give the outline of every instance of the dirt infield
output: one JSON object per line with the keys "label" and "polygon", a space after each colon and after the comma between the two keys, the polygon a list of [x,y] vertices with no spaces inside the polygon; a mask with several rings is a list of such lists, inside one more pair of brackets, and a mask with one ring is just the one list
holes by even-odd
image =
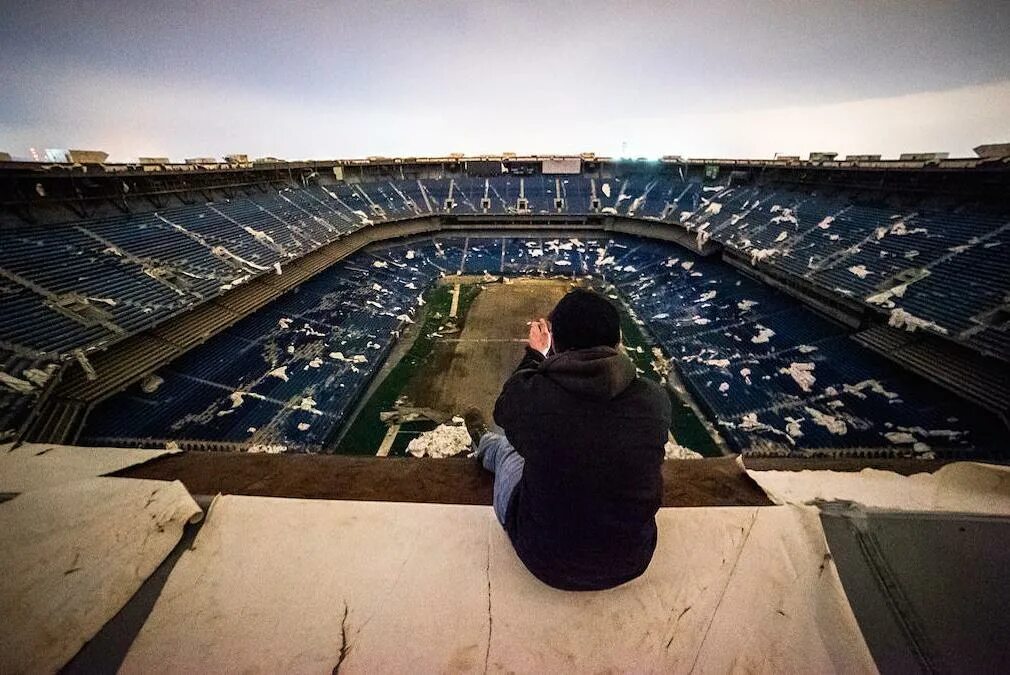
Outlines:
{"label": "dirt infield", "polygon": [[520,360],[528,331],[527,323],[531,318],[546,316],[571,286],[571,282],[562,280],[517,279],[504,283],[488,283],[476,298],[463,319],[462,332],[438,340],[426,362],[417,370],[404,389],[404,394],[412,406],[443,411],[448,415],[461,414],[471,406],[481,409],[490,421],[494,404],[503,384]]}

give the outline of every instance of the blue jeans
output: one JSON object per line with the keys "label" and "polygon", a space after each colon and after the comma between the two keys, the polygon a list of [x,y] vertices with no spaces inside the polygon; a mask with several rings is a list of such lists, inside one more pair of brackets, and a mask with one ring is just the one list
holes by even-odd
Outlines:
{"label": "blue jeans", "polygon": [[477,448],[477,456],[485,469],[494,473],[493,502],[494,511],[499,522],[504,525],[508,506],[512,495],[521,478],[524,467],[524,461],[503,433],[489,432],[482,436]]}

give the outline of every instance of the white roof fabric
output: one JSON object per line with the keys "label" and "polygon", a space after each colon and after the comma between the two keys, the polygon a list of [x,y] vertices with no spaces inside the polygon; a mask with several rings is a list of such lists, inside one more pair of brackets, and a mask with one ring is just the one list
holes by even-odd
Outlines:
{"label": "white roof fabric", "polygon": [[179,541],[184,523],[203,514],[181,483],[109,478],[92,479],[24,493],[0,505],[0,616],[5,618],[0,637],[0,672],[53,672],[66,664],[131,597]]}
{"label": "white roof fabric", "polygon": [[176,453],[181,450],[141,450],[114,448],[98,448],[28,443],[15,448],[10,445],[0,446],[0,492],[23,492],[111,473],[137,464],[141,464],[159,456]]}
{"label": "white roof fabric", "polygon": [[1000,515],[1010,515],[1010,466],[959,462],[945,465],[933,474],[923,473],[904,476],[892,472],[868,469],[857,472],[811,471],[748,471],[748,475],[755,480],[775,504],[813,504],[823,502],[852,502],[868,508],[908,511],[929,511]]}
{"label": "white roof fabric", "polygon": [[658,518],[660,537],[653,563],[643,577],[610,591],[583,593],[558,592],[537,581],[523,567],[489,507],[305,500],[228,496],[217,498],[192,548],[181,557],[124,662],[122,672],[263,671],[308,672],[386,672],[615,670],[697,672],[744,670],[872,672],[876,670],[840,584],[815,509],[794,506],[661,509]]}

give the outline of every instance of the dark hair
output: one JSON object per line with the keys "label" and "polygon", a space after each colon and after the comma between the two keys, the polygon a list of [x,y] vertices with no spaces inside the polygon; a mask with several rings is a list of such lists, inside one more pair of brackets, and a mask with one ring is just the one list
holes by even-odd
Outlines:
{"label": "dark hair", "polygon": [[549,316],[555,351],[559,352],[572,349],[582,349],[599,346],[616,347],[620,341],[620,316],[614,305],[598,293],[585,289],[577,288],[567,293],[558,303]]}

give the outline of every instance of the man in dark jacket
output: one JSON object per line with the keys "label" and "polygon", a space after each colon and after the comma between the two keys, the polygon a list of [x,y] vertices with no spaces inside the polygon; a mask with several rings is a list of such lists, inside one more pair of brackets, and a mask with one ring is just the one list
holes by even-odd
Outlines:
{"label": "man in dark jacket", "polygon": [[550,324],[543,319],[532,322],[525,357],[505,385],[495,405],[494,418],[505,435],[488,431],[474,410],[466,415],[483,467],[495,473],[494,509],[525,566],[543,582],[564,590],[598,590],[616,586],[643,574],[651,559],[658,537],[654,517],[660,504],[662,489],[661,468],[671,417],[669,397],[657,383],[638,377],[635,366],[620,348],[620,314],[608,300],[593,292],[580,289],[569,292],[550,314]]}

